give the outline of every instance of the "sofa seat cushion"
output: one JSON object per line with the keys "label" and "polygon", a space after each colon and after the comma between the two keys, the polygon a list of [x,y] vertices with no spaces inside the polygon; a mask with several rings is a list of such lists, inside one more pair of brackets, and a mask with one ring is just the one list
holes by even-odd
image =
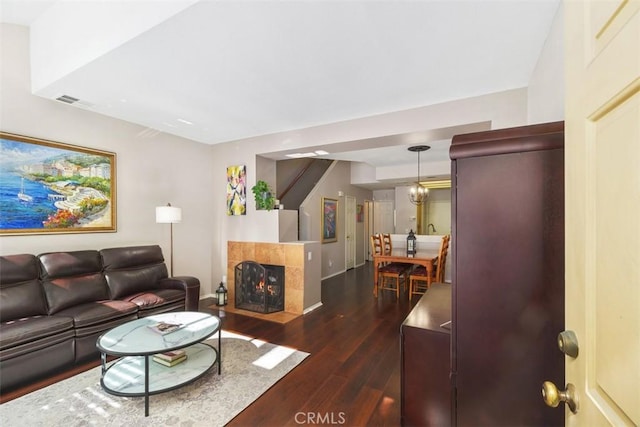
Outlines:
{"label": "sofa seat cushion", "polygon": [[185,292],[181,290],[171,289],[158,289],[151,291],[137,293],[122,297],[123,300],[132,302],[138,306],[141,310],[145,310],[179,302],[183,302],[185,298]]}
{"label": "sofa seat cushion", "polygon": [[0,323],[0,349],[5,349],[59,334],[69,331],[73,331],[73,318],[65,316],[33,316]]}
{"label": "sofa seat cushion", "polygon": [[122,318],[137,317],[136,315],[138,308],[136,304],[127,301],[111,300],[105,300],[77,305],[61,311],[57,314],[72,318],[76,329],[89,327],[93,325],[103,325],[115,320]]}
{"label": "sofa seat cushion", "polygon": [[381,273],[398,274],[403,274],[407,272],[412,267],[408,264],[400,263],[392,263],[384,266],[379,269],[380,274]]}

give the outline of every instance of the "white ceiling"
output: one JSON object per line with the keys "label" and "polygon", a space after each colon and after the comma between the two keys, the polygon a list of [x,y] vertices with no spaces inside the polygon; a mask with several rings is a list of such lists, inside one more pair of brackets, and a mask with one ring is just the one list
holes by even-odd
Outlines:
{"label": "white ceiling", "polygon": [[[74,96],[94,111],[207,144],[212,144],[402,110],[527,86],[560,0],[376,1],[197,1],[167,19],[90,61],[51,84],[47,92]],[[332,158],[363,161],[379,167],[416,161],[415,154],[403,149],[414,143],[395,136],[378,142],[377,149],[365,153],[357,149],[336,154]],[[1,21],[31,26],[62,3],[84,3],[80,1],[0,0]],[[447,158],[447,136],[433,148]],[[127,0],[148,8],[161,1]],[[75,25],[71,20],[59,25]]]}
{"label": "white ceiling", "polygon": [[55,2],[55,0],[0,0],[0,22],[19,24],[28,26]]}

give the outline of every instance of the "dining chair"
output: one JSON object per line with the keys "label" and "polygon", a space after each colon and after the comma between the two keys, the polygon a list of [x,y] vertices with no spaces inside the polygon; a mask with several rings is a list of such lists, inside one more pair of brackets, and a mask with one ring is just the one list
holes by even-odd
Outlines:
{"label": "dining chair", "polygon": [[[379,289],[382,290],[390,290],[395,292],[398,299],[400,295],[400,286],[403,285],[405,293],[407,289],[409,274],[412,267],[412,264],[397,262],[392,262],[380,268],[378,273],[381,283]],[[381,234],[382,244],[382,253],[385,255],[392,255],[392,249],[391,235],[386,233]]]}
{"label": "dining chair", "polygon": [[[384,254],[383,247],[383,242],[381,234],[376,233],[370,236],[370,240],[371,252],[372,256]],[[377,269],[378,267],[378,282],[374,284],[376,288],[376,292],[381,289],[380,282],[385,281],[383,276],[385,273],[389,274],[389,269],[384,269],[390,263],[379,263]]]}
{"label": "dining chair", "polygon": [[382,240],[382,250],[384,255],[391,255],[392,253],[392,248],[391,235],[387,233],[383,233],[381,236]]}
{"label": "dining chair", "polygon": [[427,269],[423,266],[418,266],[409,274],[409,299],[411,299],[414,294],[424,294],[429,288],[431,283],[435,282],[439,283],[443,283],[446,263],[450,239],[450,235],[445,235],[442,238],[438,256],[434,261],[434,269],[433,267],[431,278],[427,277]]}
{"label": "dining chair", "polygon": [[380,234],[372,234],[370,237],[371,252],[372,256],[375,255],[381,255],[383,254],[382,243],[382,238]]}
{"label": "dining chair", "polygon": [[[383,254],[382,243],[382,239],[380,234],[372,234],[370,237],[370,246],[371,256],[381,255]],[[386,263],[379,263],[378,266],[378,273],[381,269]],[[378,287],[378,283],[376,283],[375,286]]]}
{"label": "dining chair", "polygon": [[433,278],[436,282],[440,283],[444,283],[444,278],[446,262],[450,241],[450,235],[445,235],[442,239],[438,258],[436,263],[436,267],[435,274]]}

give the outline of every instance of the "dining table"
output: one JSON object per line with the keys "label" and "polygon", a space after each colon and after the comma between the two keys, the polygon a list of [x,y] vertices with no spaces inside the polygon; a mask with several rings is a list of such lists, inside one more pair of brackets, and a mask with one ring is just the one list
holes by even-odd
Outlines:
{"label": "dining table", "polygon": [[431,284],[431,279],[433,276],[434,264],[437,259],[439,252],[438,248],[430,248],[420,249],[412,256],[408,256],[405,248],[394,248],[391,252],[391,254],[373,254],[374,272],[374,280],[373,293],[376,298],[378,294],[378,275],[380,265],[394,262],[407,263],[424,266],[427,271],[427,280],[429,287]]}

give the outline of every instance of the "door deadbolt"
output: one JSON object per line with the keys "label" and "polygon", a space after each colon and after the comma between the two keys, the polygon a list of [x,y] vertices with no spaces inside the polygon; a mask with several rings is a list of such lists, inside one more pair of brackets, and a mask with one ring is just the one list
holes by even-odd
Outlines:
{"label": "door deadbolt", "polygon": [[558,406],[560,402],[565,402],[573,414],[577,413],[578,409],[578,400],[574,384],[568,383],[565,391],[559,391],[555,385],[555,384],[549,381],[544,381],[542,388],[542,395],[545,403],[549,406],[554,408]]}
{"label": "door deadbolt", "polygon": [[558,346],[561,351],[565,354],[573,358],[578,358],[579,349],[577,337],[573,331],[567,330],[559,333],[557,340]]}

